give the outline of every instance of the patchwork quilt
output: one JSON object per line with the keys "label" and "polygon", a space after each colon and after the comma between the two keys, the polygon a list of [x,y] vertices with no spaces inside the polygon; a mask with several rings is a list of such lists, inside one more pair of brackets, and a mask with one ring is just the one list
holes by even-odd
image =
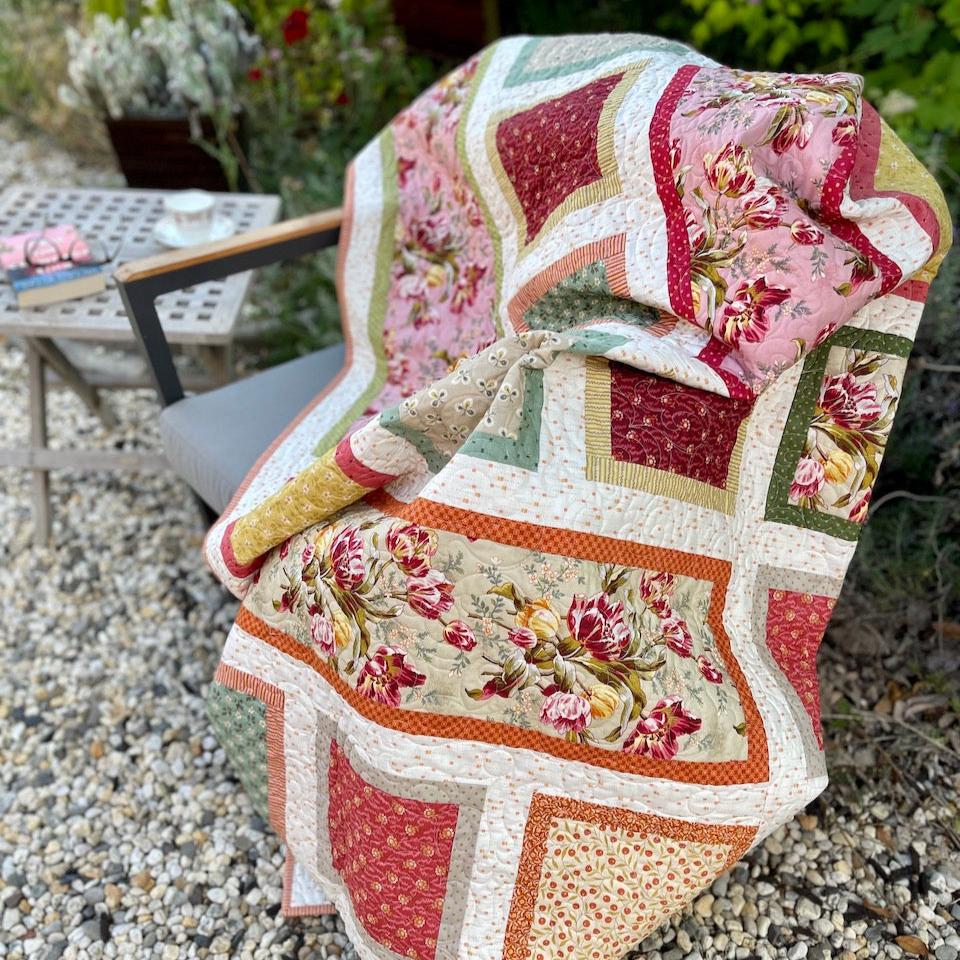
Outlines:
{"label": "patchwork quilt", "polygon": [[752,73],[720,66],[681,44],[639,35],[502,39],[428,90],[358,155],[349,170],[338,282],[349,358],[343,370],[264,455],[205,542],[211,569],[243,601],[209,694],[209,716],[252,801],[284,839],[289,854],[283,904],[289,914],[338,911],[364,960],[617,960],[826,786],[815,657],[870,502],[927,287],[951,240],[948,213],[937,185],[864,99],[859,76]]}

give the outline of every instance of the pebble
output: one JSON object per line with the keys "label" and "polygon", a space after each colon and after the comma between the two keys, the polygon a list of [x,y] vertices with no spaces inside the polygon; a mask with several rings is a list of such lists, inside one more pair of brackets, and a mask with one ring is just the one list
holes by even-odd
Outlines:
{"label": "pebble", "polygon": [[796,913],[798,917],[807,920],[813,920],[819,918],[822,912],[821,908],[805,897],[801,897],[797,903],[796,908]]}
{"label": "pebble", "polygon": [[705,893],[694,904],[694,911],[700,916],[708,919],[712,914],[715,897],[709,893]]}

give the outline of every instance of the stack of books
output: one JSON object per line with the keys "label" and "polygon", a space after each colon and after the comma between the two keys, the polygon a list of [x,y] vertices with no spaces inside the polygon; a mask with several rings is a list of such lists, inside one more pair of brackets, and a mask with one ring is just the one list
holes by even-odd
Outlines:
{"label": "stack of books", "polygon": [[36,231],[9,236],[0,236],[0,263],[21,307],[37,307],[98,293],[105,289],[106,285],[102,265],[85,262],[91,259],[89,248],[74,226],[63,224]]}

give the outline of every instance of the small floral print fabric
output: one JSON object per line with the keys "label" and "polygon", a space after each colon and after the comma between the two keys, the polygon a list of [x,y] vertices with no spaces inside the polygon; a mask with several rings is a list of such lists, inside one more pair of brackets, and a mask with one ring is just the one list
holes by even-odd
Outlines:
{"label": "small floral print fabric", "polygon": [[938,188],[864,100],[858,76],[754,73],[723,67],[672,41],[627,35],[499,40],[422,95],[355,158],[348,177],[339,283],[350,362],[254,470],[205,541],[210,567],[243,600],[218,671],[210,715],[227,753],[289,847],[288,912],[339,912],[362,960],[617,960],[754,845],[817,795],[826,783],[815,656],[871,501],[927,286],[949,243],[950,227]]}

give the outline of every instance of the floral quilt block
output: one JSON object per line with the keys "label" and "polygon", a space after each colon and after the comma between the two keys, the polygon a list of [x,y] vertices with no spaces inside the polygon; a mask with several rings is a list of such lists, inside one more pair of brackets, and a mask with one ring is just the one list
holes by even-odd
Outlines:
{"label": "floral quilt block", "polygon": [[768,496],[766,518],[826,532],[854,541],[867,515],[873,488],[896,411],[911,344],[906,338],[848,327],[838,331],[806,360],[784,433]]}

